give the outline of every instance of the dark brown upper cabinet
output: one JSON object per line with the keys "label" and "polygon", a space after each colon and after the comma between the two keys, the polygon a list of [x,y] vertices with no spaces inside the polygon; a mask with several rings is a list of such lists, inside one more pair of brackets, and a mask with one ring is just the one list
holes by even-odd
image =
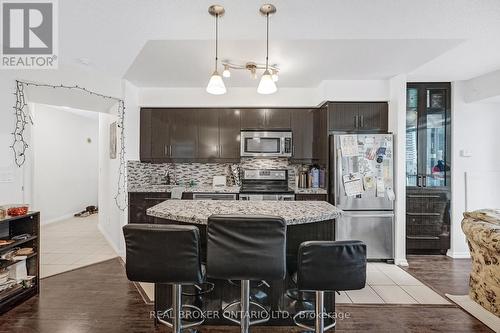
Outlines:
{"label": "dark brown upper cabinet", "polygon": [[388,102],[328,102],[328,114],[329,118],[328,123],[328,129],[331,131],[339,131],[352,132],[365,131],[388,132]]}
{"label": "dark brown upper cabinet", "polygon": [[198,115],[198,150],[197,157],[203,159],[214,159],[219,157],[220,146],[219,137],[219,118],[217,115],[217,111],[213,111],[210,109],[205,110],[201,109],[197,111]]}
{"label": "dark brown upper cabinet", "polygon": [[178,110],[166,111],[171,113],[171,117],[173,117],[173,122],[169,125],[171,126],[170,139],[170,158],[177,159],[193,159],[197,157],[197,127],[199,112],[195,109],[176,109]]}
{"label": "dark brown upper cabinet", "polygon": [[218,161],[232,162],[240,160],[240,144],[239,140],[240,130],[240,111],[233,109],[197,109],[191,108],[175,109],[142,109],[140,117],[141,122],[140,127],[140,157],[143,162],[186,162],[197,161],[201,162]]}
{"label": "dark brown upper cabinet", "polygon": [[291,129],[291,114],[290,109],[241,109],[241,128],[244,129]]}
{"label": "dark brown upper cabinet", "polygon": [[220,147],[219,154],[219,158],[226,160],[240,160],[240,117],[241,111],[236,109],[220,109],[218,113],[219,113],[219,141]]}
{"label": "dark brown upper cabinet", "polygon": [[140,161],[151,161],[152,155],[151,148],[151,139],[152,113],[153,110],[149,109],[142,109],[140,112],[140,134],[139,132],[140,138]]}
{"label": "dark brown upper cabinet", "polygon": [[313,150],[314,128],[314,109],[291,109],[291,126],[293,138],[293,151],[292,160],[299,162],[302,161],[309,161],[313,160]]}

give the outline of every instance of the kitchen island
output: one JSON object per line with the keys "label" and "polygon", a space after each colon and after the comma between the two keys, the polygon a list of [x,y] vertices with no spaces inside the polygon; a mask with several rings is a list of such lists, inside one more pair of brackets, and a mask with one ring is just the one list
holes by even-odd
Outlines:
{"label": "kitchen island", "polygon": [[[324,201],[241,201],[233,200],[223,201],[197,200],[167,200],[147,210],[147,214],[153,217],[156,224],[187,224],[196,226],[200,229],[202,261],[206,259],[206,227],[209,215],[220,214],[273,215],[282,217],[287,222],[287,243],[286,247],[287,267],[288,272],[285,279],[281,281],[254,281],[251,285],[251,298],[264,306],[271,314],[271,320],[263,325],[293,326],[292,318],[295,313],[301,310],[314,308],[314,294],[304,293],[297,293],[294,279],[296,271],[298,247],[302,242],[312,240],[335,240],[335,219],[341,214],[341,210]],[[206,319],[204,325],[234,325],[222,317],[221,309],[231,302],[240,298],[240,290],[238,281],[232,281],[208,279],[214,286],[213,290],[202,295],[192,296],[196,292],[187,287],[183,300],[183,304],[191,304],[200,307],[206,314]],[[171,291],[170,286],[155,284],[155,312],[160,315],[170,308],[171,302]],[[327,312],[333,313],[335,308],[335,298],[333,293],[328,293],[325,298],[325,305]]]}

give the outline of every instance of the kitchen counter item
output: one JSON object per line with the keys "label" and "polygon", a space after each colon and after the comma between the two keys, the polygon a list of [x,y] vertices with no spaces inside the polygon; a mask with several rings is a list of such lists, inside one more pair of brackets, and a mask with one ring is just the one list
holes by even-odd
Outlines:
{"label": "kitchen counter item", "polygon": [[213,178],[213,182],[212,184],[214,188],[223,187],[227,186],[226,185],[227,180],[226,176],[214,176]]}
{"label": "kitchen counter item", "polygon": [[341,215],[341,210],[330,204],[324,201],[216,201],[174,200],[168,200],[148,209],[147,214],[154,217],[182,222],[201,224],[206,224],[209,216],[216,214],[242,214],[255,215],[255,214],[279,216],[284,218],[288,225],[303,224],[329,220],[333,220]]}
{"label": "kitchen counter item", "polygon": [[11,206],[7,208],[7,215],[10,216],[19,216],[26,215],[28,212],[29,206],[24,204],[20,204],[22,205],[9,205]]}

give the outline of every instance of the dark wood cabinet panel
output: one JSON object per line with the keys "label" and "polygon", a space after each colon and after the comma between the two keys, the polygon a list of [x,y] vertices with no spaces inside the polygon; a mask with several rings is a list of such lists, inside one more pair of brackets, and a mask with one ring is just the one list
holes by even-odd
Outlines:
{"label": "dark wood cabinet panel", "polygon": [[388,128],[388,103],[384,102],[328,102],[328,108],[329,112],[328,129],[331,131],[356,132],[368,131],[387,132]]}
{"label": "dark wood cabinet panel", "polygon": [[262,129],[266,127],[266,109],[241,109],[241,129]]}
{"label": "dark wood cabinet panel", "polygon": [[170,158],[175,159],[192,159],[196,158],[197,136],[197,122],[198,110],[194,109],[176,109],[167,111],[173,119],[173,122],[171,123],[170,142],[171,147],[170,152]]}
{"label": "dark wood cabinet panel", "polygon": [[266,114],[265,129],[290,129],[291,125],[291,109],[266,109]]}
{"label": "dark wood cabinet panel", "polygon": [[314,109],[294,109],[290,111],[291,115],[291,126],[293,138],[293,154],[292,159],[296,161],[306,160],[308,161],[313,159],[313,150],[314,128]]}
{"label": "dark wood cabinet panel", "polygon": [[371,130],[382,131],[387,132],[388,128],[388,104],[384,102],[379,103],[361,103],[358,105],[359,111],[359,115],[358,130]]}
{"label": "dark wood cabinet panel", "polygon": [[170,112],[166,109],[153,109],[151,116],[151,131],[150,135],[151,141],[151,159],[161,159],[168,158],[169,154],[170,140],[170,135],[172,119]]}
{"label": "dark wood cabinet panel", "polygon": [[140,160],[143,161],[150,161],[152,157],[151,150],[151,141],[152,109],[141,109],[140,112]]}
{"label": "dark wood cabinet panel", "polygon": [[316,194],[296,194],[295,196],[295,200],[298,201],[328,201],[328,198],[327,194],[318,194],[314,193]]}
{"label": "dark wood cabinet panel", "polygon": [[313,149],[313,155],[314,161],[322,167],[327,168],[328,166],[328,154],[329,156],[328,146],[329,142],[328,141],[328,107],[326,104],[314,111],[314,118]]}
{"label": "dark wood cabinet panel", "polygon": [[170,198],[170,193],[129,193],[129,206],[128,223],[153,223],[154,218],[146,214],[147,209],[156,205]]}
{"label": "dark wood cabinet panel", "polygon": [[220,144],[219,152],[219,156],[221,159],[240,160],[240,119],[241,111],[236,109],[221,109],[218,111],[219,117],[219,146]]}
{"label": "dark wood cabinet panel", "polygon": [[358,123],[359,104],[355,103],[336,103],[328,103],[329,120],[328,129],[331,131],[352,131],[357,129]]}
{"label": "dark wood cabinet panel", "polygon": [[201,109],[196,111],[197,117],[198,135],[197,158],[206,159],[214,159],[219,157],[219,154],[221,145],[219,141],[219,123],[218,110],[206,109]]}

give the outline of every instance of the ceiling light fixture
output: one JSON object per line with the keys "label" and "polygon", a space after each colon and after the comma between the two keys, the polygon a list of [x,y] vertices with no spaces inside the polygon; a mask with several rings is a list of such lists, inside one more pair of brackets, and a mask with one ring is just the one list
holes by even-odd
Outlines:
{"label": "ceiling light fixture", "polygon": [[229,66],[225,64],[224,65],[224,70],[222,74],[223,77],[226,78],[230,78],[231,74],[230,70],[229,72]]}
{"label": "ceiling light fixture", "polygon": [[208,10],[211,15],[215,17],[215,69],[211,77],[207,86],[206,91],[211,94],[217,95],[221,95],[226,93],[226,88],[224,84],[223,80],[217,70],[218,62],[218,21],[219,17],[223,16],[225,11],[223,6],[218,5],[211,5]]}
{"label": "ceiling light fixture", "polygon": [[276,13],[276,7],[271,4],[263,4],[259,10],[260,14],[266,17],[266,59],[265,64],[257,63],[251,61],[242,65],[229,62],[229,60],[223,60],[222,63],[224,69],[221,76],[217,70],[218,62],[218,19],[224,15],[225,11],[223,7],[219,5],[213,5],[209,7],[208,11],[216,20],[216,27],[215,32],[216,36],[215,51],[215,70],[210,79],[206,89],[208,93],[218,95],[226,93],[226,89],[222,77],[227,78],[231,78],[231,69],[246,70],[250,72],[252,79],[257,79],[257,70],[264,70],[257,89],[258,94],[271,94],[277,91],[276,83],[278,80],[279,67],[275,64],[271,65],[269,63],[269,16]]}
{"label": "ceiling light fixture", "polygon": [[276,13],[276,7],[271,4],[266,4],[261,6],[260,11],[261,14],[266,16],[266,68],[261,78],[257,91],[260,94],[271,94],[276,92],[277,88],[272,76],[269,70],[269,18],[270,14]]}

